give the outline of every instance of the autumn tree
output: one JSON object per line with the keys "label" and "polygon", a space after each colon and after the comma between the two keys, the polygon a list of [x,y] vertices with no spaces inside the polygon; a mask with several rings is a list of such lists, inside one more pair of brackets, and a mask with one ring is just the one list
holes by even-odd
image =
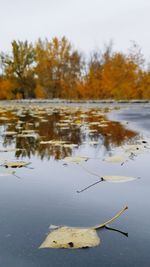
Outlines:
{"label": "autumn tree", "polygon": [[2,53],[1,56],[1,60],[5,77],[9,80],[15,80],[16,84],[16,88],[13,89],[13,93],[16,97],[19,93],[22,97],[23,98],[27,98],[34,97],[34,90],[35,86],[34,73],[35,55],[34,50],[32,44],[29,44],[26,40],[25,42],[19,41],[13,41],[12,44],[12,53],[10,54],[6,54]]}
{"label": "autumn tree", "polygon": [[16,84],[14,80],[10,80],[9,78],[9,80],[1,76],[0,79],[0,99],[3,100],[8,99],[12,99],[13,97],[12,91],[16,86]]}
{"label": "autumn tree", "polygon": [[100,51],[94,51],[91,55],[90,59],[88,63],[87,72],[84,84],[84,92],[83,99],[85,95],[89,100],[90,98],[95,99],[104,99],[109,97],[108,90],[108,86],[104,86],[103,82],[104,76],[103,78],[104,72],[104,67],[105,65],[109,65],[110,59],[111,61],[112,51],[112,41],[111,43],[104,47],[104,51],[103,52],[99,50]]}
{"label": "autumn tree", "polygon": [[89,63],[88,73],[86,79],[84,86],[85,95],[87,98],[106,99],[133,99],[137,98],[142,99],[143,97],[143,90],[144,78],[146,74],[143,70],[143,57],[138,48],[135,44],[134,45],[127,55],[120,52],[113,52],[110,45],[106,46],[104,52],[94,54]]}
{"label": "autumn tree", "polygon": [[139,88],[138,86],[138,97],[145,99],[150,99],[150,71],[148,68],[148,70],[143,72],[141,76]]}
{"label": "autumn tree", "polygon": [[64,37],[60,39],[54,37],[51,42],[47,40],[43,41],[39,40],[36,45],[35,49],[36,55],[36,64],[35,72],[36,70],[37,83],[38,87],[37,88],[39,93],[39,88],[43,88],[44,95],[48,98],[60,98],[64,97],[68,98],[72,97],[76,95],[76,85],[79,79],[80,79],[82,63],[81,57],[78,51],[74,50],[71,45],[69,41]]}
{"label": "autumn tree", "polygon": [[27,98],[55,98],[78,99],[150,99],[150,70],[145,68],[143,56],[141,50],[134,41],[128,53],[116,52],[113,51],[112,41],[103,48],[105,49],[93,52],[87,61],[83,60],[83,56],[77,51],[65,37],[61,38],[56,37],[51,40],[45,39],[43,42],[40,38],[33,47],[31,43],[19,41],[12,41],[12,50],[10,54],[2,53],[0,55],[0,76],[0,99]]}

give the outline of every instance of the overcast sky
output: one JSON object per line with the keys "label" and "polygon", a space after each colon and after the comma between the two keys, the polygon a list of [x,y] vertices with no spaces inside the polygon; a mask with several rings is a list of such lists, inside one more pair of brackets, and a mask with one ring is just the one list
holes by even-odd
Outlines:
{"label": "overcast sky", "polygon": [[14,39],[34,41],[38,39],[39,37],[44,38],[46,37],[50,39],[55,36],[65,36],[73,43],[75,47],[88,54],[92,49],[103,48],[104,44],[109,42],[109,40],[113,40],[115,50],[120,50],[126,52],[131,45],[132,40],[136,41],[142,49],[145,57],[149,60],[150,58],[150,0],[0,0],[0,51],[10,51],[10,42]]}

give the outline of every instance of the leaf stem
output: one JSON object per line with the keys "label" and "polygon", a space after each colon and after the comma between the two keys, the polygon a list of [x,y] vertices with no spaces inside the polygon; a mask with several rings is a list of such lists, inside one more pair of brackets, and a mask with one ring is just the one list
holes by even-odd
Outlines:
{"label": "leaf stem", "polygon": [[124,208],[119,211],[116,215],[107,221],[102,224],[92,227],[91,228],[96,230],[104,227],[108,225],[106,224],[110,224],[111,223],[119,217],[124,211],[128,209],[128,208],[126,205]]}
{"label": "leaf stem", "polygon": [[80,193],[95,185],[103,181],[102,177],[100,180],[88,186],[81,190],[78,190],[75,192]]}

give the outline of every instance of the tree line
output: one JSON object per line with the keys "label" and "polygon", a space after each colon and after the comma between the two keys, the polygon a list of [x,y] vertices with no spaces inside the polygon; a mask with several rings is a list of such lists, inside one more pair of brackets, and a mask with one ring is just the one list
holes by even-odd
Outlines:
{"label": "tree line", "polygon": [[0,99],[16,99],[43,98],[84,99],[150,99],[150,69],[145,67],[145,60],[139,47],[134,43],[127,53],[117,52],[113,51],[111,43],[104,47],[103,51],[99,50],[92,53],[87,59],[77,50],[73,46],[66,37],[59,38],[56,37],[49,41],[48,39],[42,40],[40,39],[33,44],[26,41],[18,41],[14,40],[11,45],[11,53],[0,52]]}

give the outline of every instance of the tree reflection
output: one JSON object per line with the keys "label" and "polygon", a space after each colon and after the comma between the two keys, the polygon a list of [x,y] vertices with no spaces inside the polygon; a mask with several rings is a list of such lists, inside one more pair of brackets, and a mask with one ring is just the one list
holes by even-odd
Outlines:
{"label": "tree reflection", "polygon": [[[15,155],[17,158],[22,157],[27,157],[29,158],[33,155],[39,156],[41,159],[53,157],[55,159],[62,159],[67,156],[72,156],[73,150],[77,149],[86,142],[95,141],[90,143],[96,146],[100,140],[107,150],[110,150],[114,146],[118,146],[135,137],[137,133],[126,128],[118,122],[109,121],[105,115],[104,110],[100,109],[92,109],[86,110],[74,108],[64,107],[59,108],[31,106],[30,107],[22,106],[17,108],[11,107],[0,110],[0,116],[1,139],[4,147],[11,146],[15,147],[17,150]],[[51,144],[45,143],[51,140],[62,141],[66,144],[70,144],[70,146],[66,147],[62,144],[53,143]],[[77,145],[77,148],[72,147],[71,144]]]}

